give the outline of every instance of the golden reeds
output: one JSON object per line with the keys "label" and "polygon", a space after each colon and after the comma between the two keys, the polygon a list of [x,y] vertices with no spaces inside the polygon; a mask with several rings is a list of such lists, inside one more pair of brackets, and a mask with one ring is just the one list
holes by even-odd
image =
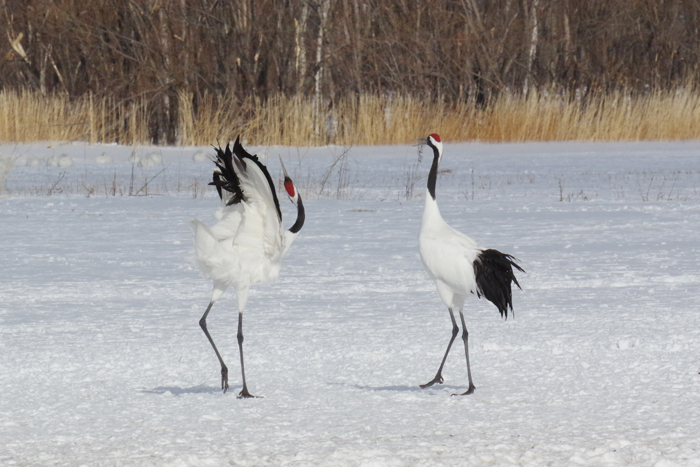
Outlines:
{"label": "golden reeds", "polygon": [[[641,95],[633,95],[621,91],[587,96],[585,100],[568,93],[532,91],[526,95],[502,94],[480,109],[471,102],[452,104],[424,100],[409,96],[389,96],[363,95],[339,99],[331,105],[324,103],[320,106],[310,98],[277,96],[264,100],[253,98],[241,103],[232,97],[205,94],[194,108],[192,96],[184,92],[179,94],[178,143],[184,145],[210,145],[218,140],[225,141],[241,133],[253,145],[402,144],[429,133],[439,132],[446,141],[482,141],[486,142],[579,140],[584,141],[679,140],[700,139],[700,94],[686,87],[671,91],[659,91]],[[93,142],[118,142],[124,144],[149,144],[149,103],[145,99],[118,104],[111,99],[91,96],[72,100],[62,95],[43,96],[36,92],[0,90],[0,141],[79,140]]]}

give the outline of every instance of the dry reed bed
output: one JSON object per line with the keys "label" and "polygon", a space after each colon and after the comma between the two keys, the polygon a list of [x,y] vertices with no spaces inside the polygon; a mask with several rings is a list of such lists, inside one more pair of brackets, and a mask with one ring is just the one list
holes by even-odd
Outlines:
{"label": "dry reed bed", "polygon": [[[438,132],[448,141],[478,140],[487,142],[580,140],[585,141],[682,140],[700,138],[700,93],[683,88],[672,91],[660,91],[634,97],[621,91],[589,97],[584,101],[570,95],[534,91],[525,95],[503,94],[482,110],[470,102],[450,105],[437,102],[428,102],[409,96],[385,96],[365,95],[337,100],[332,107],[309,98],[276,96],[267,100],[251,99],[241,104],[232,98],[205,95],[194,109],[192,96],[184,93],[179,96],[179,143],[183,145],[208,145],[218,140],[225,141],[237,134],[243,134],[251,144],[300,146],[334,144],[342,145],[365,144],[403,144],[432,132]],[[135,102],[120,103],[91,96],[73,100],[60,95],[42,96],[36,92],[0,91],[0,140],[20,142],[55,140],[79,140],[93,142],[118,142],[122,144],[149,144],[148,103],[145,98]]]}

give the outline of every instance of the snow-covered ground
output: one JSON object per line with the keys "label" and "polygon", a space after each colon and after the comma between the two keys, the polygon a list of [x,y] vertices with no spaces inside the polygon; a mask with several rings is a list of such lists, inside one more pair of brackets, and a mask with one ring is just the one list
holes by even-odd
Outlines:
{"label": "snow-covered ground", "polygon": [[[420,389],[434,374],[451,333],[450,318],[422,267],[416,246],[429,159],[427,152],[419,165],[415,147],[257,148],[277,179],[280,153],[306,200],[307,222],[285,262],[279,281],[252,288],[244,323],[247,378],[251,392],[264,398],[240,401],[235,296],[231,290],[214,307],[207,323],[230,369],[231,391],[221,394],[218,362],[198,323],[212,287],[184,260],[190,247],[189,219],[210,220],[219,198],[207,183],[213,165],[196,153],[209,148],[139,148],[77,144],[0,145],[13,162],[0,207],[0,465],[256,465],[408,466],[419,465],[613,465],[700,465],[700,143],[565,144],[447,144],[436,191],[444,219],[483,244],[517,256],[528,273],[519,277],[523,290],[514,292],[515,318],[503,321],[490,303],[472,298],[466,308],[476,392],[469,397],[450,396],[467,388],[463,349],[457,341],[444,370],[445,384]],[[146,157],[151,151],[161,154],[142,166],[130,156]],[[283,203],[286,225],[293,223],[293,206]],[[64,153],[74,165],[51,166]]]}

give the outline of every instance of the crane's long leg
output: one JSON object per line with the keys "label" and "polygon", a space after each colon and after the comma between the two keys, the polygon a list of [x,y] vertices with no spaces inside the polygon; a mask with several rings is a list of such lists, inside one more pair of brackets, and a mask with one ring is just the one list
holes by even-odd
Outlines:
{"label": "crane's long leg", "polygon": [[222,389],[224,393],[226,392],[229,387],[228,382],[228,370],[212,338],[207,329],[206,319],[215,301],[211,301],[208,306],[205,312],[199,322],[200,326],[204,332],[209,341],[213,348],[219,361],[221,366],[222,383]]}
{"label": "crane's long leg", "polygon": [[240,357],[243,386],[241,391],[238,396],[238,398],[250,398],[257,397],[250,394],[247,387],[244,367],[243,348],[242,343],[243,345],[244,338],[242,330],[242,319],[243,315],[242,310],[240,313],[239,311],[238,330],[237,337],[238,341]]}
{"label": "crane's long leg", "polygon": [[429,382],[425,384],[420,385],[421,388],[426,388],[431,386],[436,383],[443,383],[443,379],[441,373],[447,357],[454,341],[459,331],[459,328],[456,322],[452,309],[448,308],[452,322],[453,326],[452,331],[452,335],[441,363],[437,372],[434,378]]}
{"label": "crane's long leg", "polygon": [[466,359],[468,374],[468,378],[469,386],[467,391],[461,394],[453,394],[456,395],[468,395],[473,393],[475,389],[472,378],[470,367],[470,363],[468,347],[468,332],[462,310],[460,310],[460,316],[462,324],[463,330],[462,338],[464,343]]}

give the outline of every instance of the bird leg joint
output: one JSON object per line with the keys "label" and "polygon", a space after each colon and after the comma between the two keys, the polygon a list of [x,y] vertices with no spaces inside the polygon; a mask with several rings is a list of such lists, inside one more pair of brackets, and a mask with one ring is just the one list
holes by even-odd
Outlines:
{"label": "bird leg joint", "polygon": [[228,370],[226,366],[227,365],[222,364],[221,370],[222,382],[222,389],[225,394],[228,389],[229,387],[228,380]]}

